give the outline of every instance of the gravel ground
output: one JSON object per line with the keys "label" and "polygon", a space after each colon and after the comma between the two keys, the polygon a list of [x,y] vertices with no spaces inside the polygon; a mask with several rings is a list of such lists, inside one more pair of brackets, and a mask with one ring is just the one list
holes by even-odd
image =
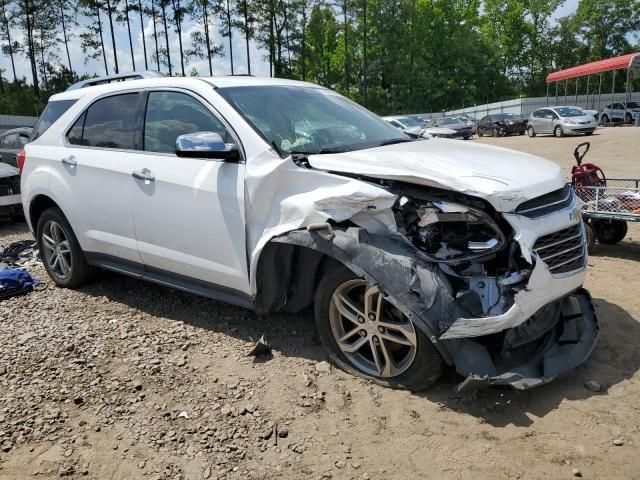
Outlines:
{"label": "gravel ground", "polygon": [[[497,479],[640,478],[640,373],[640,297],[637,292],[640,254],[640,230],[632,227],[628,238],[618,246],[603,247],[591,258],[587,287],[592,291],[603,334],[591,359],[582,367],[551,384],[524,392],[493,390],[462,396],[452,394],[457,379],[448,371],[438,385],[421,395],[381,388],[333,369],[325,361],[309,316],[258,316],[245,310],[113,274],[104,274],[97,282],[77,291],[49,288],[0,303],[0,479],[49,478],[134,479],[268,479],[279,478],[394,479],[419,478],[492,480]],[[616,174],[640,176],[636,163],[640,137],[633,129],[610,129],[593,136],[595,162],[605,167],[615,164]],[[566,156],[580,139],[511,138],[482,140],[540,154],[567,166]],[[0,245],[31,237],[25,225],[0,224]],[[253,342],[263,334],[273,346],[273,356],[259,359],[247,356]],[[43,267],[35,264],[30,273],[47,280]]]}

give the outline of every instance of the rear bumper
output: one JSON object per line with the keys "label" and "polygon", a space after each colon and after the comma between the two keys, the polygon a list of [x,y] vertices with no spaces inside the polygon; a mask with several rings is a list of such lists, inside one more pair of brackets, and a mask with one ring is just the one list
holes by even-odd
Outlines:
{"label": "rear bumper", "polygon": [[458,391],[471,390],[488,386],[504,385],[523,390],[547,383],[582,364],[590,355],[595,347],[599,334],[599,326],[589,293],[582,288],[574,293],[543,307],[526,322],[512,329],[505,331],[500,348],[495,349],[495,341],[491,354],[486,342],[468,339],[460,341],[454,361],[457,371],[466,378],[458,387]]}

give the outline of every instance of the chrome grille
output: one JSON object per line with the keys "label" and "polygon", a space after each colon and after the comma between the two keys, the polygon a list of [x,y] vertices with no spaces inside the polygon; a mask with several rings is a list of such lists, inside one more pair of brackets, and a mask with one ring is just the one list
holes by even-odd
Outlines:
{"label": "chrome grille", "polygon": [[582,224],[579,223],[572,226],[538,238],[533,248],[534,251],[538,256],[548,267],[552,274],[557,274],[569,272],[583,268],[585,264],[585,244]]}
{"label": "chrome grille", "polygon": [[560,189],[524,202],[517,207],[516,213],[531,218],[536,218],[566,208],[573,202],[574,194],[570,184],[566,184],[564,188]]}

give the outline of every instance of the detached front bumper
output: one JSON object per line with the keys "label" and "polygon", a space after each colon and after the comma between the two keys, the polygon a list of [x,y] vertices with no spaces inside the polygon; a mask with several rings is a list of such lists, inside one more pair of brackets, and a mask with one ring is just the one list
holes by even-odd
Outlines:
{"label": "detached front bumper", "polygon": [[501,345],[497,348],[493,344],[493,355],[487,347],[487,342],[481,342],[471,339],[456,340],[454,359],[457,372],[467,378],[458,385],[458,391],[470,390],[488,386],[507,385],[521,390],[531,388],[549,382],[583,363],[590,355],[596,345],[599,334],[599,326],[589,293],[583,288],[576,292],[542,308],[526,322],[517,327],[506,331]]}

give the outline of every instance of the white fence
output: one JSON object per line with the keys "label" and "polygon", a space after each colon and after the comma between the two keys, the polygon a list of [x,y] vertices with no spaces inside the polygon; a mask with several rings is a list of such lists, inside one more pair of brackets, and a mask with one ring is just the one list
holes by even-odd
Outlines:
{"label": "white fence", "polygon": [[[585,109],[600,110],[610,103],[615,102],[625,102],[625,93],[617,93],[612,95],[608,93],[584,95],[559,95],[556,99],[555,90],[553,90],[548,98],[544,97],[521,98],[512,100],[481,105],[444,112],[436,112],[412,115],[424,118],[434,118],[451,115],[460,114],[465,114],[478,119],[490,114],[503,113],[510,113],[528,117],[533,110],[546,106],[561,105],[565,105],[578,106]],[[630,99],[634,101],[640,101],[640,92],[635,92],[630,94]]]}

